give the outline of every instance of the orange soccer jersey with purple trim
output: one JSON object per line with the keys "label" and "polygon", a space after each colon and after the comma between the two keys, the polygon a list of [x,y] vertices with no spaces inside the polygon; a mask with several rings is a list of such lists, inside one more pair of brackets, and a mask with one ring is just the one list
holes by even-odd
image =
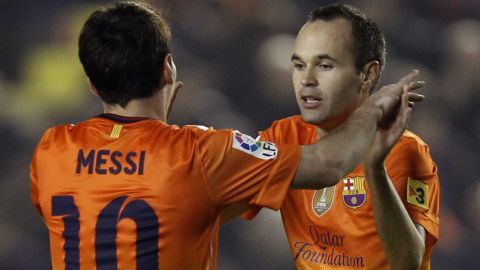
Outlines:
{"label": "orange soccer jersey with purple trim", "polygon": [[219,220],[219,213],[226,207],[237,204],[252,204],[279,209],[297,168],[300,157],[299,146],[276,145],[266,142],[257,142],[250,137],[233,130],[216,130],[189,126],[178,128],[153,119],[121,117],[109,114],[104,114],[75,125],[57,126],[46,131],[36,149],[31,162],[31,193],[33,202],[42,216],[48,228],[53,269],[215,269]]}
{"label": "orange soccer jersey with purple trim", "polygon": [[[355,170],[339,181],[337,185],[319,190],[290,190],[281,209],[282,218],[292,252],[298,269],[372,269],[379,270],[389,268],[375,225],[370,193],[363,168],[360,164]],[[425,253],[421,269],[430,269],[430,260],[431,250],[438,237],[439,216],[439,195],[440,189],[436,166],[430,156],[428,146],[418,137],[407,130],[391,151],[385,162],[386,169],[412,220],[425,228],[427,235]],[[305,145],[317,142],[317,127],[304,122],[299,115],[276,121],[268,130],[260,133],[262,139],[276,143],[283,143]]]}

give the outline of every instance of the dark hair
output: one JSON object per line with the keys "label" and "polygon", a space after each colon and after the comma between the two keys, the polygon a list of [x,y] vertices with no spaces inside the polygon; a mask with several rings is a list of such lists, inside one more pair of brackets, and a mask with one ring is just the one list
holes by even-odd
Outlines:
{"label": "dark hair", "polygon": [[161,72],[163,68],[164,59],[170,51],[170,45],[171,35],[169,26],[158,11],[145,3],[133,1],[118,2],[114,7],[100,9],[92,13],[84,25],[79,38],[79,57],[86,73],[102,100],[109,104],[118,104],[125,107],[131,99],[150,97],[160,86],[162,79]]}
{"label": "dark hair", "polygon": [[385,45],[385,40],[383,35],[376,23],[369,19],[357,9],[349,5],[343,4],[336,4],[314,9],[309,16],[308,22],[312,22],[316,20],[330,21],[339,18],[343,18],[351,22],[353,38],[354,38],[354,46],[355,62],[357,70],[361,71],[366,64],[371,61],[378,61],[380,64],[380,71],[384,69],[386,52]]}

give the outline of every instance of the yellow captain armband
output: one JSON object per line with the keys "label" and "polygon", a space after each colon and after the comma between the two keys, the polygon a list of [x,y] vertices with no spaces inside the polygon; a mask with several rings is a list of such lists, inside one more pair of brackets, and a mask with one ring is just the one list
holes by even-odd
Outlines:
{"label": "yellow captain armband", "polygon": [[418,180],[408,177],[407,196],[407,201],[412,204],[426,209],[429,209],[428,200],[429,193],[428,192],[428,186],[422,182]]}

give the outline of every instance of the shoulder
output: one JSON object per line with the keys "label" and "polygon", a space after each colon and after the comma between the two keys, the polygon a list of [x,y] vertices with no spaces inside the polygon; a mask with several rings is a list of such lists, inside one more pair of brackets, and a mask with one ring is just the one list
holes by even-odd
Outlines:
{"label": "shoulder", "polygon": [[296,115],[290,117],[284,118],[273,122],[271,126],[266,130],[262,132],[259,132],[259,134],[263,140],[269,140],[280,143],[291,143],[310,144],[315,142],[317,129],[315,125],[305,122],[300,115]]}
{"label": "shoulder", "polygon": [[388,167],[404,168],[406,170],[414,172],[418,174],[424,173],[427,174],[436,171],[436,166],[431,157],[428,145],[417,135],[410,131],[405,131],[405,132],[394,147],[387,158],[386,163]]}
{"label": "shoulder", "polygon": [[187,137],[193,143],[198,146],[208,146],[208,148],[216,148],[228,145],[232,142],[232,138],[235,139],[235,136],[245,136],[237,130],[229,129],[215,129],[212,127],[208,127],[197,125],[187,125],[182,127],[178,129],[178,134],[182,134]]}
{"label": "shoulder", "polygon": [[66,124],[64,125],[60,125],[48,128],[43,134],[40,139],[35,148],[34,156],[38,156],[47,155],[52,151],[56,152],[60,151],[64,149],[65,143],[70,140],[65,139],[66,135],[70,129],[74,128],[76,126],[72,124]]}
{"label": "shoulder", "polygon": [[410,154],[419,153],[428,153],[429,151],[429,147],[419,136],[414,133],[410,131],[406,130],[399,139],[399,140],[393,148],[391,153],[400,152],[405,152]]}
{"label": "shoulder", "polygon": [[175,131],[176,132],[180,134],[185,134],[193,138],[199,139],[203,137],[212,135],[225,132],[223,131],[225,130],[217,130],[212,127],[208,127],[201,125],[186,125],[181,127],[177,127]]}
{"label": "shoulder", "polygon": [[299,129],[305,129],[314,128],[315,126],[304,121],[300,115],[294,115],[296,116],[292,116],[278,120],[274,121],[271,126],[270,129],[275,129],[273,130],[282,129],[292,128]]}
{"label": "shoulder", "polygon": [[194,134],[200,134],[198,135],[214,132],[216,130],[211,127],[207,127],[202,125],[186,125],[181,128],[175,126],[178,131],[183,131],[188,132]]}
{"label": "shoulder", "polygon": [[62,124],[64,125],[59,125],[52,127],[48,128],[43,134],[40,140],[39,145],[41,145],[49,142],[56,139],[57,138],[63,134],[64,134],[70,130],[74,129],[77,126],[74,124]]}

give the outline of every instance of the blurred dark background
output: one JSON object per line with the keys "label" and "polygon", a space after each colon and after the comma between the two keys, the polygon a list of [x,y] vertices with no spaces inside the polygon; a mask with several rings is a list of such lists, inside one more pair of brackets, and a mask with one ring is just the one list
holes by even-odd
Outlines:
{"label": "blurred dark background", "polygon": [[[394,82],[413,67],[421,70],[420,78],[429,82],[422,92],[428,97],[421,105],[416,106],[410,128],[430,144],[432,157],[438,164],[441,181],[441,213],[440,240],[435,247],[432,258],[432,269],[479,269],[480,262],[480,92],[480,2],[466,0],[376,0],[372,1],[347,1],[360,9],[380,25],[387,39],[387,65],[380,84]],[[0,0],[0,193],[0,269],[50,269],[48,235],[46,228],[30,203],[28,166],[31,154],[43,131],[50,126],[63,123],[73,123],[97,114],[102,110],[100,102],[90,95],[83,72],[77,57],[77,38],[83,22],[92,10],[107,1],[53,0]],[[254,0],[164,1],[150,1],[163,10],[172,26],[174,55],[180,78],[185,84],[169,122],[177,124],[200,124],[217,128],[236,128],[255,137],[258,130],[266,129],[273,120],[298,113],[291,83],[291,69],[290,56],[295,36],[312,8],[334,1]],[[249,222],[237,220],[223,227],[220,236],[219,269],[294,269],[292,259],[278,213],[264,209],[259,217]]]}

